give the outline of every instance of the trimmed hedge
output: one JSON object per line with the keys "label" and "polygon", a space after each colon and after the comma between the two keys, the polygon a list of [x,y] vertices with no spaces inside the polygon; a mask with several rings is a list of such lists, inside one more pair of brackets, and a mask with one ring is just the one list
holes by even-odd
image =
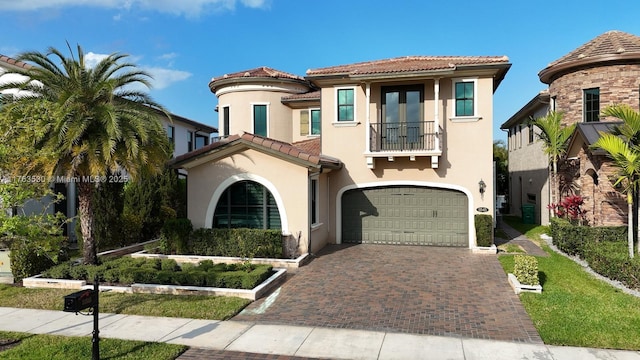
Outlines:
{"label": "trimmed hedge", "polygon": [[193,229],[191,221],[186,218],[177,218],[175,219],[168,219],[164,224],[161,231],[160,241],[161,245],[161,251],[166,254],[185,254],[188,250],[188,243],[189,237]]}
{"label": "trimmed hedge", "polygon": [[551,235],[553,239],[553,244],[565,253],[577,256],[586,261],[594,271],[610,279],[619,281],[630,288],[640,289],[640,257],[628,258],[627,231],[627,226],[611,227],[593,227],[572,225],[566,220],[555,218],[551,220]]}
{"label": "trimmed hedge", "polygon": [[476,214],[474,217],[476,232],[477,246],[482,247],[489,247],[493,245],[493,219],[491,215],[485,214]]}
{"label": "trimmed hedge", "polygon": [[222,256],[252,258],[258,257],[265,258],[282,258],[283,254],[282,235],[280,230],[247,229],[248,228],[226,229],[208,229],[202,228],[193,231],[189,239],[188,249],[190,254],[206,256]]}
{"label": "trimmed hedge", "polygon": [[537,259],[533,256],[525,255],[515,255],[514,260],[514,274],[520,283],[526,285],[539,285],[538,268],[538,263]]}
{"label": "trimmed hedge", "polygon": [[626,242],[627,230],[627,226],[606,227],[575,226],[565,219],[557,218],[552,218],[550,227],[554,245],[567,254],[578,256],[584,259],[584,253],[586,242]]}
{"label": "trimmed hedge", "polygon": [[628,246],[626,242],[588,242],[584,250],[585,255],[584,259],[594,271],[610,279],[619,281],[628,287],[636,289],[640,289],[640,258],[636,257],[632,259],[628,256]]}
{"label": "trimmed hedge", "polygon": [[238,264],[215,264],[210,260],[205,260],[197,264],[185,264],[181,267],[172,259],[151,259],[123,257],[118,259],[110,260],[98,265],[89,265],[73,264],[69,262],[55,266],[42,274],[46,278],[84,280],[92,283],[96,274],[100,282],[129,284],[138,283],[172,285],[199,286],[245,289],[251,289],[263,282],[272,275],[272,267],[268,265]]}

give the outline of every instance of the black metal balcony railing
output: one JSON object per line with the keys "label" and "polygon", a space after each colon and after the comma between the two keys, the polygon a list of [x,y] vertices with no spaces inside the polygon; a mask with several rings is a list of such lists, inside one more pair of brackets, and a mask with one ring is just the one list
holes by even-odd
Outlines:
{"label": "black metal balcony railing", "polygon": [[415,151],[419,150],[434,151],[440,150],[436,146],[436,136],[441,141],[441,132],[436,132],[434,121],[425,121],[423,122],[385,123],[372,123],[370,134],[370,152],[393,151]]}

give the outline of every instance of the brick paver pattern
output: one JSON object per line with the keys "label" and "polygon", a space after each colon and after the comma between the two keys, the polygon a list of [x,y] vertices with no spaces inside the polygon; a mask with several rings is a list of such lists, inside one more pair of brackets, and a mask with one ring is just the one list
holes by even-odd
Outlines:
{"label": "brick paver pattern", "polygon": [[264,323],[356,329],[513,341],[528,343],[543,343],[519,299],[508,284],[506,276],[495,255],[472,254],[469,249],[432,247],[381,245],[327,245],[311,263],[301,268],[280,287],[269,295],[252,303],[232,320]]}

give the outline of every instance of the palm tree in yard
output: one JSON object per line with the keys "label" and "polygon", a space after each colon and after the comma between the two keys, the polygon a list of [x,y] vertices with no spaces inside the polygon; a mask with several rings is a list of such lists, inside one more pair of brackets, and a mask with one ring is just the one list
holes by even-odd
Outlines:
{"label": "palm tree in yard", "polygon": [[546,116],[537,118],[530,122],[541,131],[537,135],[539,140],[543,142],[543,148],[546,155],[548,156],[552,171],[551,175],[553,191],[551,201],[554,205],[559,202],[559,189],[557,172],[558,166],[558,161],[563,154],[567,151],[568,141],[577,125],[573,124],[568,126],[562,126],[562,113],[553,111],[550,111]]}
{"label": "palm tree in yard", "polygon": [[109,180],[108,175],[123,170],[132,178],[147,173],[158,173],[170,155],[169,143],[158,116],[158,111],[166,113],[162,107],[157,104],[144,92],[136,89],[140,84],[150,88],[151,76],[125,60],[127,55],[116,53],[106,56],[93,67],[89,67],[83,49],[78,45],[77,57],[69,47],[71,57],[66,57],[55,48],[49,48],[46,53],[26,52],[18,56],[17,60],[31,64],[29,68],[9,71],[26,77],[28,81],[16,81],[0,85],[0,89],[23,89],[19,96],[13,98],[14,106],[26,105],[44,101],[51,114],[46,133],[40,143],[43,148],[56,149],[57,156],[53,160],[49,175],[64,176],[75,179],[78,187],[79,216],[83,241],[83,263],[97,264],[97,251],[93,233],[93,194],[99,182]]}
{"label": "palm tree in yard", "polygon": [[[626,105],[614,105],[606,108],[602,113],[603,116],[611,116],[620,119],[623,123],[614,127],[611,133],[602,133],[600,138],[592,147],[604,150],[613,161],[614,166],[618,168],[619,172],[615,184],[616,185],[620,184],[624,186],[623,191],[627,197],[628,211],[628,239],[629,257],[634,258],[633,243],[633,234],[634,204],[633,202],[634,194],[637,194],[640,187],[640,114]],[[640,236],[637,248],[640,254]]]}

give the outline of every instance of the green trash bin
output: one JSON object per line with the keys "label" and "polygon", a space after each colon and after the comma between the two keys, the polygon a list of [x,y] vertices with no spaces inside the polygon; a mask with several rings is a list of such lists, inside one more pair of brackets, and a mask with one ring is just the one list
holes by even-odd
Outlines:
{"label": "green trash bin", "polygon": [[522,220],[523,224],[535,224],[535,205],[531,204],[523,204],[522,207]]}

